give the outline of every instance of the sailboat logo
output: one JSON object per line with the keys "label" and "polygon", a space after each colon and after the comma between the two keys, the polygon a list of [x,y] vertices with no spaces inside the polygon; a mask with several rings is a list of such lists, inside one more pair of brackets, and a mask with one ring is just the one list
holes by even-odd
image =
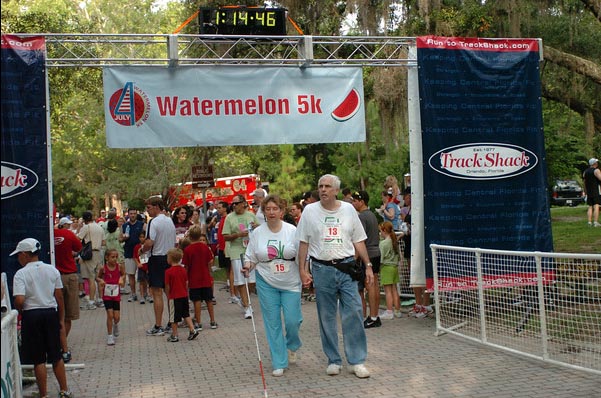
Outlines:
{"label": "sailboat logo", "polygon": [[126,82],[122,89],[117,90],[112,95],[109,102],[109,109],[112,119],[117,123],[124,126],[140,126],[148,119],[150,107],[150,102],[148,96],[131,82]]}

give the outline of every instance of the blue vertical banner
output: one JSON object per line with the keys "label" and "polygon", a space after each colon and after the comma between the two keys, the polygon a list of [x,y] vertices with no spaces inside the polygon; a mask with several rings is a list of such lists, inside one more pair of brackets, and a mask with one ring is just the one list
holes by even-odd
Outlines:
{"label": "blue vertical banner", "polygon": [[12,278],[19,267],[16,256],[9,256],[19,241],[25,238],[34,238],[41,242],[42,248],[40,259],[50,263],[50,242],[51,230],[49,196],[49,136],[47,128],[47,100],[45,54],[45,39],[41,37],[20,37],[12,35],[1,35],[1,42],[1,151],[1,271],[7,273],[9,287],[12,291]]}
{"label": "blue vertical banner", "polygon": [[[417,55],[419,70],[419,87],[424,167],[424,217],[426,256],[426,274],[430,288],[432,280],[432,257],[429,247],[431,243],[468,247],[523,251],[553,251],[549,205],[546,184],[546,169],[541,102],[539,41],[535,39],[490,39],[426,36],[417,38]],[[516,271],[507,269],[504,265],[490,263],[484,273],[501,275]],[[452,269],[438,269],[442,280],[454,273]],[[520,272],[531,274],[534,264],[527,264]],[[445,285],[453,288],[453,282]]]}

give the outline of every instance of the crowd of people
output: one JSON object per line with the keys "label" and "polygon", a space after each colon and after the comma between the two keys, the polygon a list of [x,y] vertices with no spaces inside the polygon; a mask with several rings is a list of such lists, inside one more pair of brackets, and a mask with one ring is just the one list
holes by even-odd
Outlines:
{"label": "crowd of people", "polygon": [[[96,220],[90,211],[84,212],[81,218],[61,217],[55,227],[56,268],[38,262],[39,242],[29,238],[20,242],[15,252],[24,268],[17,273],[14,296],[20,298],[16,307],[31,315],[30,292],[20,274],[37,280],[35,266],[42,265],[45,273],[53,275],[48,281],[30,283],[44,290],[44,319],[36,315],[31,324],[39,322],[52,338],[52,345],[38,345],[31,334],[25,334],[24,344],[32,348],[27,358],[33,362],[37,377],[46,360],[54,365],[63,396],[69,397],[63,368],[72,358],[67,337],[81,310],[106,309],[107,345],[116,345],[121,314],[121,294],[129,295],[127,302],[153,305],[154,322],[145,333],[150,336],[169,335],[167,342],[179,342],[178,326],[189,329],[188,340],[194,340],[202,329],[201,311],[203,303],[208,312],[210,329],[216,329],[213,269],[215,262],[226,271],[230,303],[240,305],[244,320],[254,317],[248,292],[257,292],[275,377],[282,376],[301,348],[300,328],[303,320],[301,305],[306,301],[316,301],[322,345],[327,361],[326,374],[340,374],[342,359],[338,345],[338,319],[341,319],[345,355],[350,371],[360,378],[370,377],[366,364],[367,352],[366,329],[382,326],[382,321],[402,316],[398,288],[401,257],[409,261],[411,208],[409,180],[405,178],[405,190],[401,190],[395,177],[388,176],[382,190],[381,223],[369,207],[369,194],[362,190],[341,189],[338,176],[327,174],[319,179],[317,190],[304,193],[299,201],[290,205],[278,195],[258,189],[254,192],[252,207],[243,195],[238,195],[230,202],[210,203],[207,214],[191,206],[179,206],[170,213],[161,197],[150,197],[145,204],[145,215],[132,207],[120,216],[115,210],[102,211]],[[413,280],[424,282],[414,284],[416,304],[411,314],[419,319],[431,313],[424,276]],[[380,285],[384,290],[386,310],[380,312]],[[89,243],[92,253],[82,258],[82,247]],[[45,385],[38,380],[41,396],[45,396]],[[399,241],[404,241],[405,249],[401,254]]]}

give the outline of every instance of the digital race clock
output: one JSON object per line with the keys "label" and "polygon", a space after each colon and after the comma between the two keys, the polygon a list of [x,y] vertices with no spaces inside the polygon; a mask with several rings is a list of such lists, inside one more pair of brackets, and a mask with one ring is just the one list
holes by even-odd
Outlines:
{"label": "digital race clock", "polygon": [[226,6],[222,7],[200,7],[199,18],[200,34],[241,35],[270,35],[275,36],[286,35],[286,9],[282,8],[248,7],[246,6]]}

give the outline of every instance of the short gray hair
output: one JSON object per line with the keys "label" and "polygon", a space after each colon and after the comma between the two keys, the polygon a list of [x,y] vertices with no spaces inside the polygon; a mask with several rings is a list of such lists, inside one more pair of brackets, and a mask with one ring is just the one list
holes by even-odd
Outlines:
{"label": "short gray hair", "polygon": [[325,174],[319,178],[319,182],[326,178],[331,179],[333,183],[332,182],[332,186],[336,189],[340,189],[341,182],[339,177],[335,175],[331,174]]}

